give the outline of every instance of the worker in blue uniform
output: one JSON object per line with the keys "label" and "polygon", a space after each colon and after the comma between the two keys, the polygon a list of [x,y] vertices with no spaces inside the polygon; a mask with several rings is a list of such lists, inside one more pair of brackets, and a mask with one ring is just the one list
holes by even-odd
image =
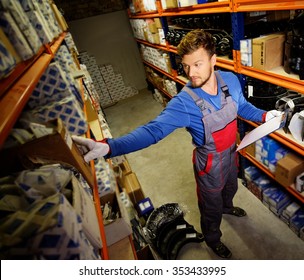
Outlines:
{"label": "worker in blue uniform", "polygon": [[72,138],[79,145],[85,146],[89,150],[83,157],[87,161],[103,156],[107,158],[130,153],[147,147],[158,142],[178,128],[184,127],[191,135],[194,146],[193,159],[194,173],[197,185],[197,193],[200,215],[201,229],[207,245],[221,258],[230,258],[232,254],[228,248],[221,241],[222,233],[220,229],[222,214],[229,214],[239,217],[245,216],[246,212],[242,209],[233,205],[233,198],[237,190],[238,160],[236,150],[237,116],[256,122],[264,122],[282,113],[275,110],[267,112],[255,107],[244,98],[238,78],[232,72],[214,71],[216,60],[215,45],[212,37],[208,32],[198,29],[188,33],[179,44],[177,51],[182,60],[182,64],[189,81],[179,93],[171,99],[164,110],[153,120],[148,123],[121,137],[114,139],[105,139],[100,142],[76,136]]}

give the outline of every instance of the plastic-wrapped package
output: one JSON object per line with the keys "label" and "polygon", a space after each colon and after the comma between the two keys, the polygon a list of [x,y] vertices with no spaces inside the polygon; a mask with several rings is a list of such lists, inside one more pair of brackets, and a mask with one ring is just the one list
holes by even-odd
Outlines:
{"label": "plastic-wrapped package", "polygon": [[169,203],[161,206],[153,210],[148,219],[146,225],[146,229],[150,239],[153,241],[156,237],[158,231],[163,224],[167,223],[176,219],[184,216],[184,214],[178,203]]}
{"label": "plastic-wrapped package", "polygon": [[199,243],[204,241],[204,236],[200,233],[195,230],[194,226],[188,223],[184,218],[184,212],[180,206],[176,203],[169,203],[161,206],[153,211],[150,215],[147,221],[146,225],[145,230],[154,248],[158,253],[161,258],[165,259],[172,260],[176,259],[180,250],[185,244],[193,242]]}

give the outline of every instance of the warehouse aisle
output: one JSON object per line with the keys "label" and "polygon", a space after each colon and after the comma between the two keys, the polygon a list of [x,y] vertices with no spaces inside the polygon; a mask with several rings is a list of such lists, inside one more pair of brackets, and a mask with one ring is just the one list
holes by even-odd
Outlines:
{"label": "warehouse aisle", "polygon": [[[177,202],[185,212],[185,219],[199,231],[199,213],[197,207],[196,188],[192,171],[192,147],[190,135],[183,129],[178,129],[157,144],[143,150],[127,155],[128,160],[140,183],[145,195],[151,199],[155,208],[167,203]],[[241,260],[268,260],[291,259],[304,260],[304,242],[292,232],[290,228],[280,220],[271,212],[249,191],[240,182],[238,192],[233,203],[245,209],[248,215],[241,218],[225,215],[221,227],[223,233],[222,240],[232,251],[232,259]],[[114,138],[120,136],[145,123],[157,116],[164,107],[153,99],[151,92],[143,89],[139,94],[122,101],[111,107],[105,109],[106,117]],[[178,255],[178,259],[192,260],[209,259],[219,259],[204,243],[192,243],[184,246]]]}

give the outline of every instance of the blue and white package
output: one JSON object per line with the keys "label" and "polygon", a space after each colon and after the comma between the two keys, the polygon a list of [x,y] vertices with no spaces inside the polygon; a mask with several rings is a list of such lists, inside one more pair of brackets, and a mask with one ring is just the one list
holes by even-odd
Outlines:
{"label": "blue and white package", "polygon": [[22,60],[26,60],[30,58],[35,54],[32,49],[17,25],[9,12],[0,10],[0,27],[6,35],[14,47],[16,51]]}
{"label": "blue and white package", "polygon": [[81,135],[85,134],[88,128],[88,124],[85,117],[84,113],[82,109],[73,94],[70,96],[65,98],[60,101],[56,101],[47,105],[40,107],[28,112],[34,114],[34,116],[39,118],[39,120],[43,122],[47,122],[55,119],[60,118],[63,122],[68,131],[73,135]]}
{"label": "blue and white package", "polygon": [[58,62],[51,62],[41,77],[30,97],[27,105],[31,108],[37,108],[38,106],[42,106],[47,105],[53,102],[62,100],[66,97],[71,97],[72,93],[69,88],[69,85],[64,73],[60,66]]}
{"label": "blue and white package", "polygon": [[13,70],[16,65],[16,61],[14,57],[12,55],[7,49],[3,42],[2,42],[0,38],[0,79],[4,78],[5,77]]}

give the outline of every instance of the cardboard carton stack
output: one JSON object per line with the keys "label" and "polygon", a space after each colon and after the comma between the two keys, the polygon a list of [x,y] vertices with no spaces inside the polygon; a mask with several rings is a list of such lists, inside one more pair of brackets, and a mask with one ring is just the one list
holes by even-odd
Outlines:
{"label": "cardboard carton stack", "polygon": [[271,34],[265,35],[255,38],[251,38],[242,40],[241,39],[240,44],[241,64],[245,66],[251,66],[257,69],[268,71],[279,66],[283,65],[284,50],[285,34],[281,33],[275,33]]}

